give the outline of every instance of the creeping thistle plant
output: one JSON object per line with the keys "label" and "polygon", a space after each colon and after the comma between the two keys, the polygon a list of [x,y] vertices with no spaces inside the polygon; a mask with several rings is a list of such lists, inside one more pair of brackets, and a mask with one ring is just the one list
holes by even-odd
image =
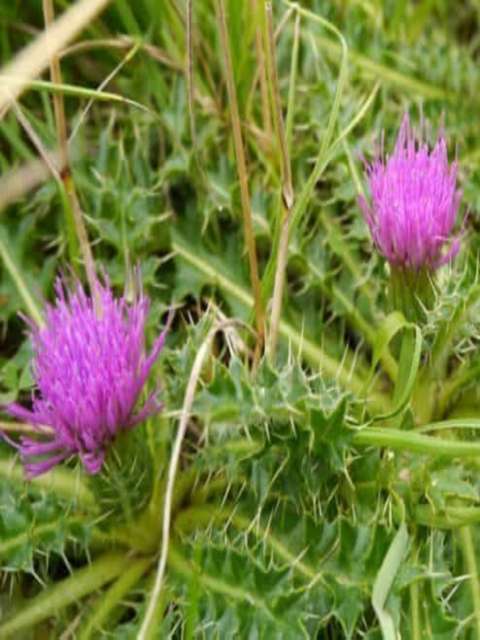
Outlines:
{"label": "creeping thistle plant", "polygon": [[[310,8],[288,2],[214,2],[114,3],[85,40],[65,50],[65,41],[103,7],[101,0],[79,0],[70,19],[51,27],[61,43],[41,41],[1,75],[8,84],[12,67],[25,75],[0,98],[14,112],[0,123],[6,141],[0,159],[4,164],[32,153],[22,136],[40,150],[56,180],[47,183],[43,165],[28,164],[1,185],[0,207],[7,207],[0,228],[0,318],[6,340],[0,351],[0,553],[3,589],[0,595],[0,638],[192,638],[467,639],[480,637],[480,398],[478,242],[474,206],[480,192],[470,165],[479,157],[475,146],[452,160],[454,142],[467,143],[476,136],[478,70],[473,45],[463,50],[455,36],[465,32],[464,10],[449,13],[449,29],[441,23],[442,2],[430,10],[428,30],[419,28],[429,8],[398,4],[401,23],[366,5],[340,8],[313,0]],[[31,34],[23,27],[40,16],[19,2],[0,26],[5,51]],[[76,99],[87,95],[92,101],[73,116],[77,126],[68,146],[62,89]],[[435,141],[427,136],[426,118],[415,128],[414,96],[420,95],[433,128],[444,108],[447,122]],[[55,92],[54,113],[45,94],[24,101],[19,91],[53,89],[32,77],[51,64]],[[379,122],[386,128],[380,152],[361,172],[358,151],[380,137]],[[130,50],[112,74],[112,91],[90,89],[125,47]],[[132,294],[131,264],[138,262],[143,283]],[[394,71],[378,62],[380,48],[389,49]],[[60,158],[43,147],[57,134]],[[172,326],[165,330],[166,309],[176,308]],[[68,69],[70,84],[61,82],[59,62]],[[52,3],[44,0],[46,23],[52,21]],[[35,190],[27,202],[19,185]]]}

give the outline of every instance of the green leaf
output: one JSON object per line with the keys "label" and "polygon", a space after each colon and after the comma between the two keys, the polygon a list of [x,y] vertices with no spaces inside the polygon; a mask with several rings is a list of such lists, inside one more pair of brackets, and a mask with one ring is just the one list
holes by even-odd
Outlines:
{"label": "green leaf", "polygon": [[384,640],[397,640],[398,635],[393,617],[387,608],[385,608],[388,596],[400,567],[408,546],[409,540],[408,532],[405,523],[402,523],[395,536],[390,546],[378,573],[373,587],[372,598],[372,604],[380,623]]}
{"label": "green leaf", "polygon": [[413,394],[418,371],[420,365],[422,346],[422,335],[418,326],[409,323],[405,324],[399,365],[393,400],[393,408],[388,412],[374,417],[374,421],[391,419],[402,413],[408,406]]}
{"label": "green leaf", "polygon": [[3,484],[0,490],[0,566],[7,571],[19,570],[31,572],[34,567],[34,554],[48,555],[52,552],[64,554],[68,543],[76,542],[84,549],[90,539],[92,525],[87,519],[69,511],[69,506],[48,495],[31,495],[16,491],[7,484]]}

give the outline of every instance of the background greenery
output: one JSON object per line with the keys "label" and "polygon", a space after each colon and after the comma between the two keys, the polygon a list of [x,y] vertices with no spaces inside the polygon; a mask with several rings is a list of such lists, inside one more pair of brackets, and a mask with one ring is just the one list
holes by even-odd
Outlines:
{"label": "background greenery", "polygon": [[[175,485],[166,581],[144,638],[396,638],[480,638],[479,527],[478,398],[478,265],[480,177],[478,170],[480,3],[441,0],[300,2],[301,9],[280,0],[274,4],[277,65],[294,193],[294,219],[290,236],[280,340],[276,359],[265,357],[252,369],[253,337],[238,324],[218,333],[202,370]],[[161,536],[166,470],[194,358],[215,321],[226,316],[254,326],[250,282],[243,236],[240,194],[216,2],[193,1],[193,98],[188,93],[186,67],[186,8],[184,0],[115,0],[62,57],[63,94],[68,124],[72,173],[96,260],[121,293],[131,265],[140,264],[144,286],[152,300],[149,340],[161,329],[168,306],[177,309],[167,348],[154,373],[162,385],[166,411],[141,428],[119,464],[133,511],[143,502],[135,493],[146,447],[153,463],[153,479],[144,490],[150,502],[131,519],[109,502],[112,486],[92,485],[74,461],[29,484],[12,449],[2,443],[0,465],[1,638],[138,638],[151,597]],[[372,246],[355,198],[365,188],[361,159],[373,155],[385,130],[385,149],[391,149],[404,110],[418,123],[422,113],[431,123],[431,140],[443,120],[452,158],[458,156],[465,217],[462,250],[454,266],[440,271],[435,309],[416,331],[389,308],[387,268]],[[0,403],[30,397],[29,347],[19,313],[51,297],[55,274],[72,267],[82,274],[79,250],[61,188],[48,173],[29,190],[12,191],[15,177],[35,176],[38,149],[20,121],[17,107],[0,119],[0,257]],[[262,105],[261,80],[265,66],[255,39],[261,24],[262,2],[226,0],[230,46],[246,156],[255,235],[264,302],[269,305],[282,205],[282,165],[271,109]],[[8,61],[44,27],[41,4],[14,1],[0,5],[0,60]],[[51,85],[37,83],[20,98],[21,111],[46,151],[58,148]],[[5,421],[3,427],[14,433],[19,427]],[[71,3],[56,2],[59,13]]]}

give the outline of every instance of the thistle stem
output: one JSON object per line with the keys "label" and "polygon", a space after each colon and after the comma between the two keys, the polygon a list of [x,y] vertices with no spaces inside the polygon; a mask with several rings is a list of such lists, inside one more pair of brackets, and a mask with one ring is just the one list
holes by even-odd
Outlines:
{"label": "thistle stem", "polygon": [[85,624],[76,637],[79,640],[86,640],[97,637],[104,623],[108,618],[113,610],[118,607],[125,595],[127,595],[139,581],[152,562],[151,558],[140,558],[132,563],[120,576],[104,594],[99,595],[95,604]]}
{"label": "thistle stem", "polygon": [[129,568],[134,559],[126,557],[124,552],[108,553],[96,559],[89,565],[75,572],[69,577],[44,590],[37,596],[27,601],[25,606],[0,625],[0,638],[18,637],[20,630],[35,628],[36,624],[54,615],[69,605],[75,603],[88,594],[94,592]]}
{"label": "thistle stem", "polygon": [[366,446],[370,445],[390,448],[395,450],[408,451],[421,454],[438,456],[467,458],[480,456],[480,443],[476,442],[472,442],[442,439],[437,437],[423,435],[418,432],[385,428],[367,427],[354,433],[353,440],[354,444],[359,445]]}
{"label": "thistle stem", "polygon": [[464,559],[469,576],[469,582],[474,612],[475,638],[480,640],[480,586],[479,575],[477,566],[476,553],[471,528],[467,526],[459,529],[459,537]]}
{"label": "thistle stem", "polygon": [[[410,610],[412,640],[422,640],[421,625],[420,593],[419,582],[418,580],[413,580],[409,588]],[[414,551],[415,562],[418,560],[418,549]]]}

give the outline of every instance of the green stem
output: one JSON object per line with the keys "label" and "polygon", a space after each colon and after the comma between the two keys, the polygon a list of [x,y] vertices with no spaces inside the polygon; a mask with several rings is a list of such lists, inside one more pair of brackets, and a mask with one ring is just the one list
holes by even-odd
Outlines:
{"label": "green stem", "polygon": [[[410,612],[411,635],[412,640],[422,640],[421,614],[420,601],[420,578],[412,581],[409,588]],[[413,559],[415,563],[418,562],[418,547],[415,546],[415,538],[412,542],[413,550]],[[402,522],[405,515],[403,512],[401,516]]]}
{"label": "green stem", "polygon": [[429,423],[419,428],[418,433],[434,431],[436,432],[447,430],[449,431],[453,429],[461,429],[480,430],[480,418],[464,418],[462,419],[450,419],[442,421]]}
{"label": "green stem", "polygon": [[241,484],[245,482],[245,478],[238,474],[234,479],[225,475],[218,477],[199,487],[190,497],[190,506],[200,506],[206,503],[213,496],[225,495],[225,494],[228,489],[236,484]]}
{"label": "green stem", "polygon": [[72,268],[76,267],[80,255],[79,248],[79,243],[75,228],[75,221],[72,208],[65,185],[62,181],[57,181],[57,185],[64,212],[64,221],[66,242],[68,249],[68,257]]}
{"label": "green stem", "polygon": [[86,595],[100,588],[129,568],[134,559],[126,557],[124,553],[108,553],[95,560],[87,567],[77,570],[69,577],[44,590],[40,594],[28,601],[25,606],[0,625],[0,639],[11,637],[18,637],[20,631],[34,628],[39,622],[56,615],[64,608],[77,602]]}
{"label": "green stem", "polygon": [[[374,446],[381,447],[433,456],[442,456],[450,458],[461,457],[465,458],[480,457],[480,443],[472,441],[449,440],[422,434],[416,431],[410,431],[395,429],[388,427],[365,427],[353,433],[353,444],[357,446]],[[261,442],[243,438],[238,440],[233,440],[224,444],[224,451],[237,452],[242,456],[252,455],[261,448]],[[477,513],[480,517],[480,507]],[[442,423],[438,423],[441,428]],[[183,513],[178,517],[183,517]]]}
{"label": "green stem", "polygon": [[[341,140],[346,130],[331,144],[335,128],[339,115],[341,97],[346,83],[347,71],[348,48],[345,39],[334,25],[320,16],[303,9],[298,4],[286,3],[297,12],[297,22],[299,15],[304,15],[320,24],[338,39],[338,49],[341,53],[341,58],[335,95],[326,128],[321,141],[320,150],[315,165],[297,199],[291,213],[291,233],[299,223],[308,206],[316,184],[332,157],[332,150]],[[339,254],[354,275],[361,276],[361,272],[352,256],[346,243],[342,242],[342,234],[338,233],[338,237],[344,246]],[[273,276],[273,266],[276,260],[275,250],[273,251],[269,262],[266,267],[262,285],[264,295],[270,289]],[[371,103],[371,99],[376,92],[376,88],[360,110],[359,117],[361,118]],[[372,303],[372,295],[367,285],[360,286],[368,298]],[[333,219],[328,219],[327,230],[331,231],[333,227]],[[357,277],[357,281],[362,281],[361,277]],[[357,124],[352,121],[351,125]]]}
{"label": "green stem", "polygon": [[417,580],[411,583],[409,591],[410,599],[411,626],[412,634],[412,640],[421,640],[422,637],[421,632],[420,599],[419,588],[419,584]]}
{"label": "green stem", "polygon": [[143,575],[152,562],[151,558],[142,558],[134,561],[131,565],[113,584],[105,593],[99,596],[94,607],[89,616],[85,624],[76,637],[80,640],[86,640],[97,637],[104,623],[108,618],[115,607],[119,605],[124,596],[128,594],[137,583]]}
{"label": "green stem", "polygon": [[[164,500],[166,488],[166,479],[165,475],[161,475],[155,483],[150,503],[144,517],[145,519],[145,524],[149,530],[149,534],[156,548],[161,537],[161,532],[162,518],[158,515],[163,513],[164,507]],[[193,466],[184,470],[177,476],[173,491],[172,500],[172,514],[175,516],[181,505],[192,490],[199,474],[198,470]]]}
{"label": "green stem", "polygon": [[416,432],[386,428],[367,427],[356,432],[353,437],[353,443],[362,446],[366,446],[370,445],[390,448],[396,450],[408,451],[421,454],[436,456],[443,456],[451,458],[460,457],[467,458],[480,456],[480,443],[476,442],[458,441],[448,440],[424,435]]}
{"label": "green stem", "polygon": [[288,152],[290,155],[294,119],[296,104],[295,100],[297,80],[298,70],[298,60],[300,37],[300,14],[297,12],[293,35],[293,42],[291,54],[291,58],[289,82],[289,87],[285,131]]}
{"label": "green stem", "polygon": [[476,524],[480,523],[480,507],[445,507],[445,514],[439,514],[431,507],[427,505],[417,505],[414,512],[414,519],[418,524],[432,528],[445,529],[449,530]]}
{"label": "green stem", "polygon": [[462,527],[459,531],[459,537],[464,559],[469,576],[469,581],[473,605],[474,613],[475,636],[477,640],[480,640],[480,584],[473,538],[471,528],[469,527]]}
{"label": "green stem", "polygon": [[[171,591],[167,584],[162,590],[159,596],[156,600],[152,617],[152,623],[146,631],[144,635],[145,640],[157,640],[162,637],[159,633],[163,619],[165,615],[166,609],[173,596],[172,589]],[[147,595],[152,592],[155,576],[153,573],[152,580],[149,580],[150,584],[146,589]],[[145,598],[150,599],[150,594]]]}

